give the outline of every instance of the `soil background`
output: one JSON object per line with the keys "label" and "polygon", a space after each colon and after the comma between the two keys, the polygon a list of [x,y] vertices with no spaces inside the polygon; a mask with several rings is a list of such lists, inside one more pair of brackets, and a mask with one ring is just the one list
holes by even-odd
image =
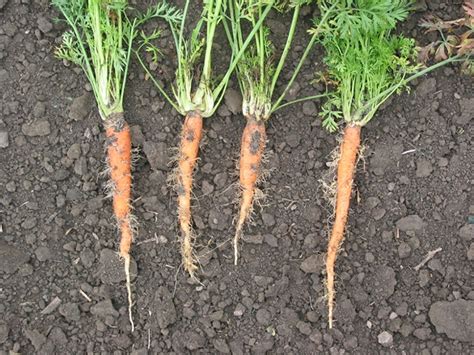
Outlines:
{"label": "soil background", "polygon": [[[320,102],[307,102],[277,112],[268,124],[268,177],[262,186],[267,196],[246,231],[239,267],[233,266],[231,243],[236,194],[236,163],[244,121],[240,113],[240,98],[234,80],[217,115],[205,121],[206,141],[202,147],[195,182],[194,217],[200,266],[200,284],[189,279],[180,268],[175,195],[167,182],[182,120],[164,101],[133,59],[125,105],[137,153],[134,175],[134,204],[139,226],[132,254],[136,263],[134,286],[136,331],[130,332],[121,263],[116,256],[118,241],[104,174],[104,131],[84,74],[53,57],[65,25],[53,21],[57,14],[46,0],[0,0],[0,353],[45,354],[190,354],[313,354],[322,353],[467,354],[474,350],[474,298],[472,261],[474,257],[473,192],[473,130],[474,94],[472,77],[461,76],[458,67],[446,67],[412,84],[412,91],[393,98],[363,131],[365,154],[359,165],[347,236],[338,260],[337,304],[335,329],[328,331],[324,293],[324,255],[332,209],[323,196],[320,181],[331,168],[331,152],[337,145],[337,136],[323,131],[317,116]],[[460,0],[418,2],[418,10],[400,29],[423,44],[430,40],[417,25],[421,16],[434,12],[448,20],[462,16]],[[313,94],[322,88],[310,82],[321,67],[321,50],[315,50],[289,95],[295,97]],[[161,63],[153,72],[169,87],[175,58],[169,31],[162,24]],[[293,67],[304,49],[314,9],[306,6],[288,66]],[[281,42],[291,18],[272,13],[269,23],[277,44]],[[225,36],[220,31],[216,46],[216,58],[226,58]],[[415,269],[430,251],[441,249],[421,268]],[[199,15],[198,1],[190,13]],[[286,71],[280,83],[285,83],[289,76]]]}

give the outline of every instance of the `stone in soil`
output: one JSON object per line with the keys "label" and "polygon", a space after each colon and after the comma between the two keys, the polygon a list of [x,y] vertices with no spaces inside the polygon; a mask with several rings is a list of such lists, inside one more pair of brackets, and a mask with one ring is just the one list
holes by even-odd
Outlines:
{"label": "stone in soil", "polygon": [[270,312],[267,310],[263,308],[262,308],[258,310],[256,314],[256,319],[258,323],[264,325],[268,325],[270,322],[272,317]]}
{"label": "stone in soil", "polygon": [[10,245],[0,240],[0,271],[5,273],[10,274],[14,272],[22,265],[28,262],[29,258],[29,255],[13,246]]}
{"label": "stone in soil", "polygon": [[370,276],[368,281],[365,284],[370,285],[370,292],[372,293],[373,297],[379,300],[384,300],[391,296],[394,292],[397,282],[395,272],[391,267],[387,266],[381,266],[373,270],[374,274]]}
{"label": "stone in soil", "polygon": [[44,246],[40,246],[42,247],[38,247],[35,251],[36,258],[41,262],[47,261],[48,260],[52,258],[51,252],[49,248]]}
{"label": "stone in soil", "polygon": [[205,337],[201,335],[194,331],[188,331],[183,335],[184,344],[187,349],[192,351],[197,350],[204,347],[206,343],[206,341]]}
{"label": "stone in soil", "polygon": [[26,330],[25,331],[25,335],[30,341],[33,346],[38,353],[47,340],[45,336],[38,331],[36,330],[32,330],[28,329]]}
{"label": "stone in soil", "polygon": [[426,223],[417,215],[409,215],[398,220],[396,223],[397,228],[404,232],[411,231],[419,231],[426,227]]}
{"label": "stone in soil", "polygon": [[50,124],[47,120],[39,120],[28,124],[23,124],[21,128],[22,133],[27,136],[32,137],[37,137],[46,136],[50,134],[51,133],[51,129]]}
{"label": "stone in soil", "polygon": [[[100,254],[99,265],[99,271],[98,271],[101,281],[105,284],[110,284],[108,285],[116,284],[122,282],[126,280],[124,269],[124,264],[119,255],[116,251],[109,249],[103,249]],[[132,282],[134,280],[137,274],[137,266],[135,260],[131,256],[131,263],[130,270]]]}
{"label": "stone in soil", "polygon": [[391,333],[386,331],[384,331],[380,333],[377,338],[378,339],[378,343],[385,347],[391,347],[393,344],[393,337]]}
{"label": "stone in soil", "polygon": [[474,243],[471,243],[469,248],[467,252],[467,257],[469,261],[470,261],[474,260]]}
{"label": "stone in soil", "polygon": [[59,313],[65,318],[70,321],[74,321],[76,322],[80,320],[80,311],[77,303],[65,303],[59,307]]}
{"label": "stone in soil", "polygon": [[242,97],[239,91],[232,89],[228,89],[225,95],[225,104],[231,113],[235,115],[240,113],[242,109]]}
{"label": "stone in soil", "polygon": [[471,121],[473,117],[474,107],[474,98],[464,98],[460,100],[461,114],[459,115],[455,115],[454,118],[454,122],[457,124],[462,125],[466,125]]}
{"label": "stone in soil", "polygon": [[467,241],[470,241],[474,239],[474,224],[467,224],[460,228],[458,233],[461,238]]}
{"label": "stone in soil", "polygon": [[53,26],[51,22],[46,18],[42,16],[40,16],[39,18],[38,16],[37,22],[38,28],[39,28],[41,32],[46,33],[50,32],[53,28]]}
{"label": "stone in soil", "polygon": [[7,341],[9,332],[9,328],[7,324],[5,322],[1,321],[0,322],[0,344],[2,344]]}
{"label": "stone in soil", "polygon": [[80,121],[84,119],[89,114],[92,102],[91,95],[88,93],[86,93],[74,99],[71,104],[69,110],[69,118],[75,121]]}
{"label": "stone in soil", "polygon": [[324,266],[325,264],[325,259],[324,254],[315,254],[308,257],[301,263],[300,268],[303,272],[308,273],[314,273],[319,274]]}
{"label": "stone in soil", "polygon": [[452,302],[442,301],[436,302],[431,305],[429,312],[429,316],[431,323],[435,326],[437,333],[445,333],[449,338],[465,342],[474,342],[474,301],[461,299]]}
{"label": "stone in soil", "polygon": [[7,148],[9,145],[9,136],[8,132],[4,131],[0,131],[0,148]]}
{"label": "stone in soil", "polygon": [[422,178],[430,176],[433,170],[433,167],[430,161],[426,159],[419,159],[421,160],[417,161],[417,165],[416,176],[420,178]]}
{"label": "stone in soil", "polygon": [[157,143],[153,142],[147,141],[143,143],[143,150],[150,165],[153,170],[157,170],[166,171],[168,170],[168,165],[169,161],[168,150],[166,143],[160,142]]}
{"label": "stone in soil", "polygon": [[208,223],[208,224],[212,229],[216,230],[223,231],[228,227],[228,224],[229,216],[223,213],[222,210],[219,210],[215,208],[209,212]]}
{"label": "stone in soil", "polygon": [[90,312],[94,315],[101,318],[104,318],[108,316],[113,316],[111,317],[117,318],[119,315],[118,311],[115,309],[110,299],[106,299],[106,300],[101,301],[91,307]]}
{"label": "stone in soil", "polygon": [[166,287],[161,286],[155,293],[154,301],[154,305],[153,309],[156,315],[156,319],[158,324],[161,329],[164,329],[176,322],[177,318],[176,310],[173,302],[172,295]]}

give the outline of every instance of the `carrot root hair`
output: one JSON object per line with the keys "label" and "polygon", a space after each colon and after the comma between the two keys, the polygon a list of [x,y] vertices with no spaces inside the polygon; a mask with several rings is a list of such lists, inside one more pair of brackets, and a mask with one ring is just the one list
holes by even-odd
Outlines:
{"label": "carrot root hair", "polygon": [[344,238],[344,233],[347,222],[350,204],[353,182],[360,146],[360,135],[361,127],[357,125],[349,125],[345,127],[343,139],[340,148],[340,156],[337,168],[337,183],[335,214],[335,219],[329,240],[326,261],[327,282],[326,283],[327,291],[328,313],[328,318],[329,328],[333,327],[333,318],[335,291],[334,283],[335,281],[335,264],[339,250]]}
{"label": "carrot root hair", "polygon": [[247,119],[247,123],[242,135],[240,159],[239,163],[240,175],[240,188],[241,192],[240,201],[240,208],[236,226],[236,230],[233,241],[234,253],[234,265],[238,264],[239,253],[238,248],[239,242],[243,235],[243,227],[251,215],[255,198],[262,194],[257,193],[256,185],[261,174],[261,166],[266,143],[266,134],[265,125],[263,120],[257,120],[250,115]]}
{"label": "carrot root hair", "polygon": [[106,134],[108,142],[107,149],[107,158],[110,177],[110,190],[113,201],[113,210],[120,233],[120,239],[119,254],[124,260],[124,268],[126,279],[126,284],[128,299],[128,305],[130,324],[134,332],[134,324],[132,314],[132,309],[133,305],[131,284],[130,267],[130,252],[135,230],[134,225],[135,220],[132,214],[131,201],[132,179],[131,171],[132,161],[131,133],[128,125],[124,119],[123,113],[111,114],[106,123]]}
{"label": "carrot root hair", "polygon": [[193,180],[193,174],[198,158],[199,149],[202,137],[203,121],[201,113],[194,111],[188,113],[182,127],[178,161],[176,173],[176,182],[175,187],[178,197],[178,210],[179,222],[181,233],[181,238],[180,236],[182,261],[184,268],[192,278],[197,268],[195,260],[193,247],[194,235],[192,224],[191,203]]}

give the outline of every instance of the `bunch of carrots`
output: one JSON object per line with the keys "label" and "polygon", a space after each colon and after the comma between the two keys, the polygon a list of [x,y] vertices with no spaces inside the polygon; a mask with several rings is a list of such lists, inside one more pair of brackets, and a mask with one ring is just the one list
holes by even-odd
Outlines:
{"label": "bunch of carrots", "polygon": [[[192,227],[192,190],[194,170],[198,161],[200,143],[203,136],[203,119],[213,116],[221,103],[231,78],[235,73],[243,98],[242,111],[247,123],[242,134],[239,168],[241,195],[233,243],[235,265],[239,256],[238,244],[258,193],[257,185],[262,169],[262,160],[267,142],[265,124],[277,110],[294,103],[325,97],[326,101],[322,108],[323,127],[332,132],[337,131],[342,120],[344,132],[337,162],[334,221],[328,245],[326,265],[329,328],[333,326],[333,316],[335,293],[335,262],[343,239],[348,217],[353,183],[361,141],[361,129],[374,118],[380,106],[392,95],[403,91],[410,81],[446,64],[461,60],[472,53],[471,32],[455,38],[459,46],[449,47],[452,38],[425,48],[424,54],[436,51],[439,62],[429,67],[416,63],[417,52],[412,39],[393,34],[396,25],[408,16],[411,2],[407,0],[318,0],[320,15],[314,22],[307,45],[280,94],[275,96],[278,81],[291,49],[302,6],[311,4],[312,0],[208,0],[203,2],[200,19],[189,34],[186,29],[191,0],[186,0],[182,12],[164,1],[140,14],[130,9],[126,0],[53,0],[53,4],[61,13],[69,28],[63,37],[63,43],[56,51],[57,57],[67,60],[82,68],[92,88],[107,137],[107,157],[114,214],[120,234],[119,254],[123,258],[131,326],[133,330],[130,254],[134,233],[132,210],[131,140],[130,129],[124,117],[124,95],[131,55],[135,52],[139,62],[160,92],[184,119],[181,131],[178,159],[174,177],[177,200],[182,262],[184,269],[194,278],[198,268],[193,245],[196,237]],[[138,31],[138,27],[152,18],[162,18],[171,29],[177,59],[174,85],[168,91],[153,74],[142,58],[143,52],[151,52],[157,61],[160,51],[155,44],[161,33],[158,29],[148,35]],[[326,50],[324,60],[330,84],[325,93],[282,103],[316,42]],[[271,31],[266,25],[267,15],[273,10],[292,13],[292,17],[284,47],[279,52],[271,40]],[[221,26],[225,30],[231,51],[224,73],[216,74],[213,70],[213,46],[217,30]],[[474,17],[473,6],[466,6],[467,19],[446,23],[434,19],[423,24],[428,31],[449,29],[465,24]],[[140,42],[135,49],[133,44],[138,36]]]}

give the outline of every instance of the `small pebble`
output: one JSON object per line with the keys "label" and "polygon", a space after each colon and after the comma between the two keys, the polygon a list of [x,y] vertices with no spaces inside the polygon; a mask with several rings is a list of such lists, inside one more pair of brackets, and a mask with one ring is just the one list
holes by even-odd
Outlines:
{"label": "small pebble", "polygon": [[386,331],[384,331],[378,335],[378,343],[385,347],[389,347],[393,345],[393,338],[392,334]]}

